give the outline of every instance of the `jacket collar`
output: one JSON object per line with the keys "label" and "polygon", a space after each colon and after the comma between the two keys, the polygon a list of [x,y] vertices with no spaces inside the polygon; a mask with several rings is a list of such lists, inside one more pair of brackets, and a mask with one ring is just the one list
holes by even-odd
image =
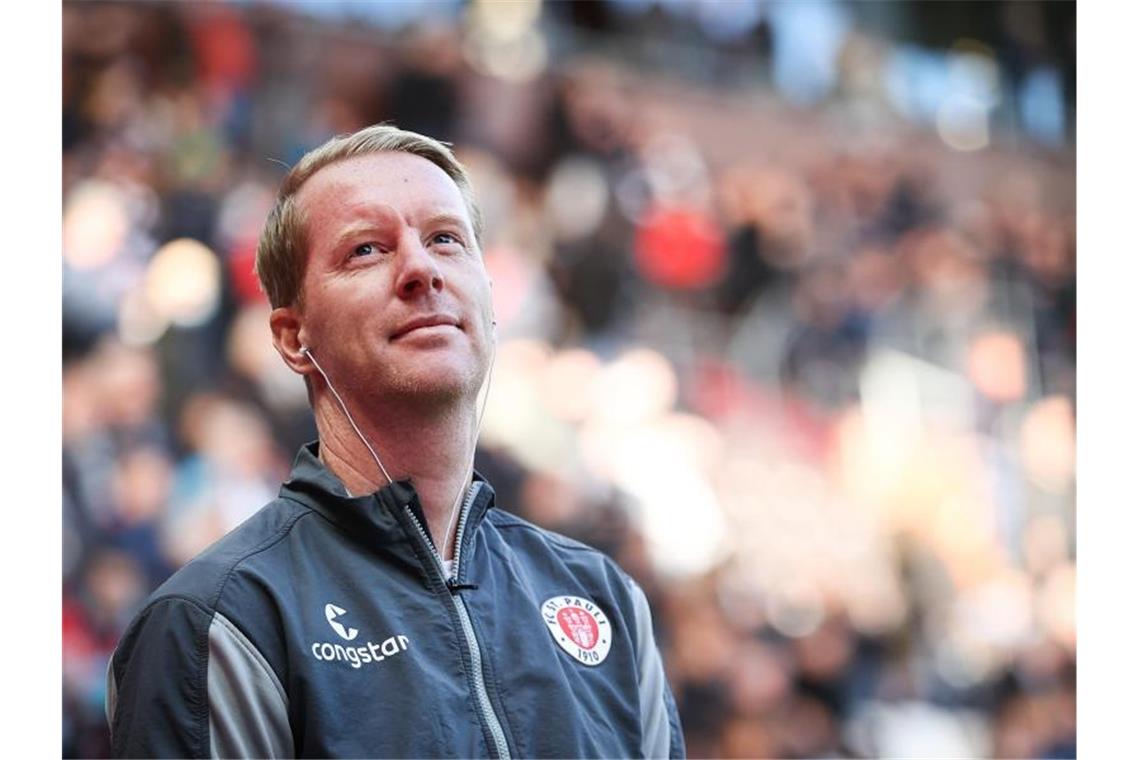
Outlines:
{"label": "jacket collar", "polygon": [[[406,507],[410,510],[426,526],[418,496],[411,481],[407,479],[396,481],[370,494],[351,497],[342,482],[319,460],[319,441],[313,441],[301,447],[294,461],[290,477],[280,488],[280,496],[301,502],[352,534],[360,537],[369,544],[405,542],[411,537],[407,535]],[[465,534],[471,535],[481,522],[487,510],[494,506],[494,488],[476,471],[472,479],[481,484],[477,496],[470,507]]]}

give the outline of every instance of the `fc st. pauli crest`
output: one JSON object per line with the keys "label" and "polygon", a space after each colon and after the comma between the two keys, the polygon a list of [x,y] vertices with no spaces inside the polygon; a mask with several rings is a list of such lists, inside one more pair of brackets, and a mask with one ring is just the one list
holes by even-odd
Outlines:
{"label": "fc st. pauli crest", "polygon": [[552,636],[562,649],[583,664],[590,666],[597,666],[606,659],[612,642],[612,628],[606,614],[594,603],[579,596],[554,596],[544,602],[541,608],[541,614]]}

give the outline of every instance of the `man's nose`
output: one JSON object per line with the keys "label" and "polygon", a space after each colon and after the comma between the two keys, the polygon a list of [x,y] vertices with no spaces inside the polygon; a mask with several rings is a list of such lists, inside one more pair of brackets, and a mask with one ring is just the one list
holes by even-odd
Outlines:
{"label": "man's nose", "polygon": [[443,289],[443,277],[435,257],[414,234],[410,233],[404,236],[400,244],[400,261],[401,265],[397,278],[397,293],[402,298],[410,298],[432,290],[439,291]]}

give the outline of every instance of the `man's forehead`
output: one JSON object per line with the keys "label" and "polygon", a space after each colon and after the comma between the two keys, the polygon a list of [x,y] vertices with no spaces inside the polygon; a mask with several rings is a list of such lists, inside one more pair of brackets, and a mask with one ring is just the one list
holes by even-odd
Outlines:
{"label": "man's forehead", "polygon": [[334,201],[337,207],[346,209],[378,201],[398,207],[412,205],[430,207],[431,211],[466,211],[462,195],[454,181],[442,168],[425,158],[404,152],[386,151],[343,159],[320,169],[303,185],[298,194],[298,200],[302,206],[329,200]]}

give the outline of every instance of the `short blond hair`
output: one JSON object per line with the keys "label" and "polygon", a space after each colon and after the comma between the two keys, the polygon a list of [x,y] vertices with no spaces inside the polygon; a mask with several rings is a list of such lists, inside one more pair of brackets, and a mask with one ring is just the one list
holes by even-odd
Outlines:
{"label": "short blond hair", "polygon": [[296,197],[302,186],[319,170],[335,162],[357,156],[389,151],[409,153],[427,159],[441,168],[457,185],[469,213],[477,242],[481,243],[483,228],[482,216],[474,201],[469,175],[446,144],[429,137],[389,125],[380,124],[367,127],[354,133],[335,137],[304,155],[283,180],[274,206],[268,216],[258,245],[255,268],[263,289],[273,308],[300,304],[302,297],[301,287],[307,261],[307,243],[303,214],[296,202]]}

